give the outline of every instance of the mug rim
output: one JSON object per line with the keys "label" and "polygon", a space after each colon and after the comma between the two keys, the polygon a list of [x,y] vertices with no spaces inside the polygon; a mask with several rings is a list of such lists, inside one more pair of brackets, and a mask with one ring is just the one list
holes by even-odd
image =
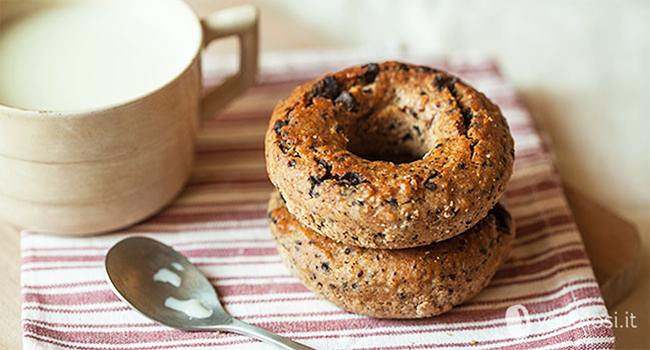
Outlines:
{"label": "mug rim", "polygon": [[7,105],[0,100],[0,116],[5,113],[18,114],[22,114],[21,117],[42,118],[48,118],[57,117],[65,115],[66,118],[75,117],[82,117],[93,114],[100,113],[129,106],[148,97],[156,94],[172,85],[188,72],[192,67],[194,63],[200,55],[201,50],[203,46],[204,32],[201,18],[195,9],[185,0],[166,0],[169,1],[174,1],[181,4],[187,8],[192,15],[194,22],[198,27],[198,42],[197,46],[194,50],[190,60],[184,65],[182,69],[171,78],[159,86],[153,89],[124,100],[116,102],[104,104],[95,107],[91,107],[63,110],[33,109]]}

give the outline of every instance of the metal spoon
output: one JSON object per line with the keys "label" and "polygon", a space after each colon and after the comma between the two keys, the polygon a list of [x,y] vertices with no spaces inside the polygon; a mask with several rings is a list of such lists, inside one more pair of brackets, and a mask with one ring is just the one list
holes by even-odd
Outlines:
{"label": "metal spoon", "polygon": [[[204,275],[182,255],[170,247],[155,240],[144,237],[130,237],[119,242],[110,249],[105,258],[105,269],[108,281],[117,295],[134,309],[150,319],[170,327],[190,331],[224,331],[242,334],[276,346],[281,349],[310,350],[314,349],[236,319],[226,312],[218,299],[216,291]],[[166,300],[170,297],[180,300],[192,300],[199,303],[210,316],[204,318],[190,317],[186,313],[166,307]],[[167,268],[180,277],[181,282],[178,288],[171,283],[155,281],[153,277],[162,268]]]}

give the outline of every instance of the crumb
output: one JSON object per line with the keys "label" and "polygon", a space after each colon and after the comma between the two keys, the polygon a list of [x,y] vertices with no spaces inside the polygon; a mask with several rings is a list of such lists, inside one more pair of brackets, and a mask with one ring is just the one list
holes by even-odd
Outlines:
{"label": "crumb", "polygon": [[471,340],[470,343],[473,344],[477,344],[478,342],[474,340]]}

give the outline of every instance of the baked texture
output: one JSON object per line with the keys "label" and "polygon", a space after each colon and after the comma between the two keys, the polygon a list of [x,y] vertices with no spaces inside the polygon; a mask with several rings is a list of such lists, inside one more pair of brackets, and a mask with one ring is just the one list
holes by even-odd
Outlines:
{"label": "baked texture", "polygon": [[452,75],[431,68],[394,62],[353,67],[298,86],[289,97],[277,104],[271,118],[266,135],[265,146],[267,169],[270,179],[286,200],[289,211],[304,225],[337,241],[369,248],[397,249],[421,246],[454,237],[479,222],[498,201],[512,172],[514,157],[514,145],[508,126],[499,109],[483,95]]}
{"label": "baked texture", "polygon": [[508,257],[515,234],[510,214],[498,203],[483,220],[463,234],[446,241],[416,248],[396,250],[367,249],[333,241],[300,224],[288,211],[282,198],[276,190],[271,196],[268,208],[271,232],[277,244],[277,249],[287,267],[307,288],[341,308],[356,313],[381,318],[420,318],[438,315],[447,311],[475,295],[487,285],[500,264]]}

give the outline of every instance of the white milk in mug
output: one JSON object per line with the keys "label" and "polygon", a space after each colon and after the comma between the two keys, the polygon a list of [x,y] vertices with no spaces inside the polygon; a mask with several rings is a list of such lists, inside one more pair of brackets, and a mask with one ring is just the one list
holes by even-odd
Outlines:
{"label": "white milk in mug", "polygon": [[191,61],[197,37],[184,36],[184,31],[177,28],[175,21],[165,21],[157,16],[148,16],[149,12],[139,11],[135,7],[101,1],[84,1],[77,3],[72,2],[57,6],[46,7],[31,15],[1,24],[0,37],[0,103],[19,108],[42,110],[78,110],[119,103],[145,94],[173,79]]}
{"label": "white milk in mug", "polygon": [[[254,6],[246,5],[215,11],[202,18],[183,0],[0,0],[0,219],[29,230],[56,234],[85,235],[108,232],[132,225],[149,217],[170,203],[183,189],[193,170],[198,133],[203,120],[210,118],[255,82],[258,58],[258,11]],[[204,45],[223,37],[236,37],[240,44],[240,70],[215,87],[203,87],[201,62]]]}

